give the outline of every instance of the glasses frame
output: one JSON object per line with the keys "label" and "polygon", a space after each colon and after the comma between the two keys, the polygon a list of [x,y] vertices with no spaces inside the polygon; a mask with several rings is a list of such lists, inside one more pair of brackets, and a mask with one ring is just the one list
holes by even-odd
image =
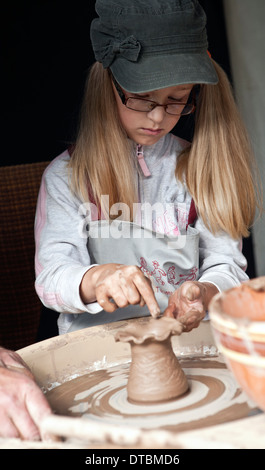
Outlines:
{"label": "glasses frame", "polygon": [[[196,103],[199,93],[200,85],[194,85],[191,91],[188,99],[186,103],[178,103],[184,105],[182,112],[178,114],[169,113],[166,108],[170,103],[164,104],[160,104],[152,100],[148,100],[140,97],[136,98],[131,97],[127,97],[112,74],[111,78],[123,105],[124,105],[129,109],[138,112],[145,112],[147,113],[153,111],[157,107],[163,107],[167,113],[172,116],[182,116],[191,114],[195,111],[196,107]],[[155,105],[149,111],[141,110],[136,110],[127,106],[128,99],[135,99],[143,101],[147,101]],[[186,106],[192,104],[192,108],[188,112],[184,112]]]}

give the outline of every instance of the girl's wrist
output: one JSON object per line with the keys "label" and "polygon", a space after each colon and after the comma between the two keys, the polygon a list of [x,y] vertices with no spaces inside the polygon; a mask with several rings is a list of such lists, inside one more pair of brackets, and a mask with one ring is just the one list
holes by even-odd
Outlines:
{"label": "girl's wrist", "polygon": [[81,299],[84,304],[88,304],[96,301],[95,290],[94,286],[95,284],[95,277],[94,275],[97,270],[98,266],[93,266],[87,271],[86,272],[83,277],[80,284],[80,295]]}

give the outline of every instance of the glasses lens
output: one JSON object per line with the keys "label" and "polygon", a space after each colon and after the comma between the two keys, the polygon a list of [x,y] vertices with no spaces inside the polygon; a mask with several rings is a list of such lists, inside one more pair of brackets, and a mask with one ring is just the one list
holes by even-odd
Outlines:
{"label": "glasses lens", "polygon": [[189,103],[187,104],[186,104],[181,114],[182,115],[186,115],[192,113],[194,111],[195,107],[194,103]]}
{"label": "glasses lens", "polygon": [[[143,112],[148,112],[152,111],[155,107],[159,105],[152,101],[146,100],[145,99],[131,98],[129,97],[126,101],[126,107],[132,110]],[[166,113],[173,115],[183,115],[190,114],[194,109],[194,105],[193,101],[186,104],[184,103],[171,103],[166,106]]]}
{"label": "glasses lens", "polygon": [[[186,113],[186,108],[190,108],[188,107],[191,105],[183,103],[184,104],[180,103],[176,104],[168,104],[166,108],[166,110],[168,114],[177,115],[183,115],[185,109],[185,115]],[[191,107],[192,109],[192,104]]]}
{"label": "glasses lens", "polygon": [[155,103],[152,102],[144,99],[130,98],[128,98],[126,104],[127,107],[133,110],[144,112],[148,112],[152,110],[155,106]]}

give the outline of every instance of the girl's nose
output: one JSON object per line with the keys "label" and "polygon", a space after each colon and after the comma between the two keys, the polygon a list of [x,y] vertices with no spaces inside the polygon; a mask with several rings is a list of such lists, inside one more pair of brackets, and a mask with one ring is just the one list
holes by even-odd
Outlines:
{"label": "girl's nose", "polygon": [[164,119],[166,112],[163,106],[156,106],[156,107],[147,113],[149,118],[155,122],[162,122],[163,118]]}

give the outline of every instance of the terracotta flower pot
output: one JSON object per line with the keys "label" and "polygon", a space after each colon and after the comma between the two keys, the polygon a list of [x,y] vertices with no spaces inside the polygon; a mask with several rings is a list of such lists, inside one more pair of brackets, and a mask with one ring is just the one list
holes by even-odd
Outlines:
{"label": "terracotta flower pot", "polygon": [[219,350],[223,354],[227,364],[241,387],[258,406],[265,411],[265,277],[260,277],[247,282],[239,286],[216,295],[209,306],[209,310],[212,328],[214,333]]}
{"label": "terracotta flower pot", "polygon": [[188,390],[188,384],[187,379],[172,348],[171,341],[171,335],[181,335],[183,327],[181,323],[172,318],[163,317],[158,319],[146,319],[141,326],[137,323],[133,323],[128,327],[118,332],[115,337],[116,341],[130,342],[132,359],[127,387],[128,400],[135,402],[141,402],[145,403],[150,402],[167,401],[171,399],[176,398],[184,393]]}

